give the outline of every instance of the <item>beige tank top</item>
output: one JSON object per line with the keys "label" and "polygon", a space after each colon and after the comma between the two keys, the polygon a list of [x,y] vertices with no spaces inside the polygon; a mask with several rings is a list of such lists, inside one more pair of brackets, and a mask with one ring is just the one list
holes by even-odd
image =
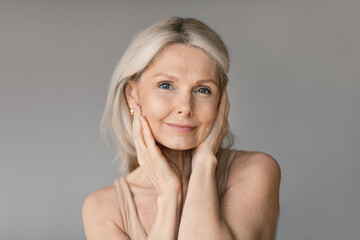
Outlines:
{"label": "beige tank top", "polygon": [[[129,186],[124,175],[122,177],[114,182],[117,192],[121,214],[124,225],[124,231],[131,240],[144,240],[148,237],[138,215],[135,203]],[[231,163],[236,153],[236,150],[230,150],[224,149],[221,159],[226,161],[219,161],[215,174],[217,182],[217,185],[219,200],[226,190],[226,186],[228,175],[228,170]]]}

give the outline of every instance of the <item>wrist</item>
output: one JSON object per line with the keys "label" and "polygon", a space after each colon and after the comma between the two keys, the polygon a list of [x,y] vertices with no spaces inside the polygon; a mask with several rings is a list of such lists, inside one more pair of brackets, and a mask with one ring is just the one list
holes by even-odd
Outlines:
{"label": "wrist", "polygon": [[194,169],[200,167],[198,168],[204,169],[208,169],[212,170],[216,169],[218,162],[218,160],[214,154],[210,154],[208,155],[194,156],[196,157],[192,160],[195,161],[194,168]]}
{"label": "wrist", "polygon": [[158,206],[168,205],[172,204],[181,205],[182,201],[182,195],[181,190],[173,190],[175,191],[163,193],[158,196],[157,201]]}

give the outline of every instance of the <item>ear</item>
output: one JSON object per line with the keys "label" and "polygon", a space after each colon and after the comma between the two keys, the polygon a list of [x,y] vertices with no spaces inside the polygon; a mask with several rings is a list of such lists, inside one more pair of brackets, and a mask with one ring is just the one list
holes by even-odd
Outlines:
{"label": "ear", "polygon": [[136,82],[130,81],[128,81],[125,86],[124,93],[125,91],[125,95],[129,108],[134,108],[134,105],[138,103],[137,87]]}

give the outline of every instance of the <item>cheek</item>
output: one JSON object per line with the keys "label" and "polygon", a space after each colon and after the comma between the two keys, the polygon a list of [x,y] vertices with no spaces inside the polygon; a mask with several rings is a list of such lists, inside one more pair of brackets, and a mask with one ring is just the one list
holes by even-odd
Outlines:
{"label": "cheek", "polygon": [[153,129],[157,128],[160,122],[158,120],[163,118],[166,114],[168,111],[169,105],[167,101],[164,101],[164,99],[158,96],[148,96],[151,94],[145,95],[146,97],[141,99],[140,105],[141,105],[143,114],[147,119],[152,129]]}
{"label": "cheek", "polygon": [[199,104],[197,108],[197,115],[201,123],[208,125],[212,125],[216,119],[217,113],[217,104],[215,101],[211,101],[204,104]]}
{"label": "cheek", "polygon": [[197,114],[199,121],[202,125],[201,138],[206,138],[210,132],[216,119],[217,115],[217,104],[213,103],[215,104],[212,104],[202,105],[197,112]]}

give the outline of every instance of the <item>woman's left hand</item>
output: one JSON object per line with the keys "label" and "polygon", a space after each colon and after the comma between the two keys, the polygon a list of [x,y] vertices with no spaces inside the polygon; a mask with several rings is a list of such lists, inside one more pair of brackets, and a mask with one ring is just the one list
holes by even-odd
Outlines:
{"label": "woman's left hand", "polygon": [[220,147],[223,140],[229,130],[228,117],[230,106],[227,93],[224,88],[218,109],[217,117],[215,121],[211,131],[205,140],[193,150],[192,155],[192,167],[198,159],[203,158],[208,158],[205,156],[215,156],[217,152]]}

